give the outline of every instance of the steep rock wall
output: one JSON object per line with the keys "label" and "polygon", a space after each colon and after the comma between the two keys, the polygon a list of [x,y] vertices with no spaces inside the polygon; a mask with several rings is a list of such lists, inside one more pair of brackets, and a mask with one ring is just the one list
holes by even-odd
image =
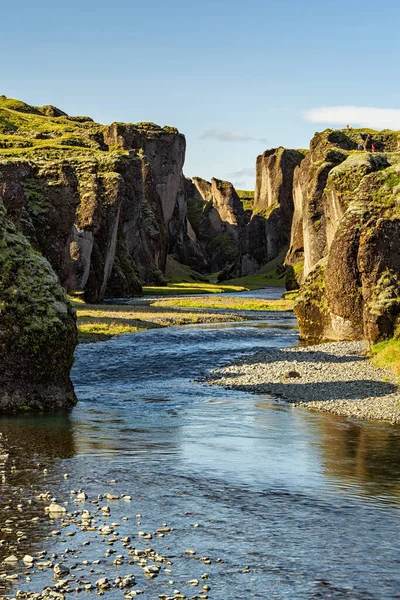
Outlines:
{"label": "steep rock wall", "polygon": [[53,410],[72,407],[76,400],[69,374],[73,361],[73,354],[77,341],[76,320],[74,311],[59,283],[58,279],[46,259],[34,251],[28,242],[7,217],[3,202],[0,200],[0,352],[0,411]]}
{"label": "steep rock wall", "polygon": [[[294,179],[295,193],[298,197],[292,232],[292,242],[287,261],[293,260],[297,253],[304,252],[304,280],[295,311],[298,317],[302,337],[309,339],[368,339],[371,343],[394,335],[400,310],[400,258],[398,242],[399,222],[398,195],[400,191],[400,154],[391,150],[397,147],[395,132],[376,132],[372,134],[356,130],[345,132],[329,130],[315,136],[311,144],[310,154],[295,173]],[[381,148],[383,152],[375,153],[354,150],[368,135],[367,144],[372,140],[375,146]]]}
{"label": "steep rock wall", "polygon": [[192,182],[187,184],[188,196],[189,218],[194,232],[208,258],[208,268],[212,271],[219,271],[229,265],[233,265],[233,270],[236,274],[240,274],[241,268],[241,262],[244,245],[244,229],[249,220],[242,203],[233,186],[230,182],[219,180],[214,178],[209,182],[201,178],[195,177]]}
{"label": "steep rock wall", "polygon": [[242,261],[242,270],[243,274],[251,273],[277,256],[284,246],[289,244],[294,206],[293,201],[293,177],[294,171],[304,158],[305,152],[281,148],[268,150],[258,157],[256,163],[256,184],[252,216],[245,232],[245,248]]}
{"label": "steep rock wall", "polygon": [[[196,253],[196,239],[190,240],[190,228],[187,220],[184,184],[182,169],[185,151],[185,138],[174,128],[161,128],[153,124],[115,124],[105,127],[86,117],[70,117],[55,107],[32,107],[19,101],[0,97],[0,193],[13,221],[50,262],[67,290],[83,290],[88,301],[99,301],[105,296],[130,296],[141,292],[141,283],[163,284],[168,247],[183,252],[186,246],[192,244]],[[168,226],[173,232],[168,242]]]}

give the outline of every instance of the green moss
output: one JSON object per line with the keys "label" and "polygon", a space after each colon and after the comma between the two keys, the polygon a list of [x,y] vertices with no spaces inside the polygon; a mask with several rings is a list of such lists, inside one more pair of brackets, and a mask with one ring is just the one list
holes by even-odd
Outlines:
{"label": "green moss", "polygon": [[328,258],[324,258],[317,264],[308,276],[300,289],[294,305],[294,311],[298,320],[301,338],[317,341],[323,337],[326,323],[329,317],[329,312],[326,300],[325,271]]}
{"label": "green moss", "polygon": [[209,203],[193,198],[189,198],[187,204],[187,209],[188,219],[194,231],[198,235],[199,231],[199,227],[202,220],[208,207]]}
{"label": "green moss", "polygon": [[243,209],[246,211],[253,211],[253,208],[255,192],[252,190],[236,190],[236,192],[242,203]]}
{"label": "green moss", "polygon": [[224,262],[235,263],[239,256],[239,249],[237,244],[228,231],[214,237],[208,242],[207,247],[207,251],[209,255],[215,254],[218,255],[222,255],[224,258]]}
{"label": "green moss", "polygon": [[369,309],[371,313],[376,316],[389,313],[393,311],[400,312],[400,277],[396,272],[386,269],[379,278],[373,290],[372,296],[369,302]]}

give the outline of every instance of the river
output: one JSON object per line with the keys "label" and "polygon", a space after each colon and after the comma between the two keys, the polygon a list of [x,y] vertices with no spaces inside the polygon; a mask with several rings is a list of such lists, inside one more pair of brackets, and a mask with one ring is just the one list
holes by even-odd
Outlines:
{"label": "river", "polygon": [[[3,417],[0,421],[3,445],[10,455],[4,461],[0,503],[2,536],[8,542],[0,547],[0,555],[41,551],[59,555],[67,546],[78,560],[103,558],[105,547],[94,539],[82,549],[87,532],[77,530],[72,537],[51,534],[56,525],[48,519],[34,495],[47,489],[59,500],[69,500],[73,510],[83,508],[72,502],[70,490],[83,489],[91,499],[104,492],[129,494],[133,500],[111,503],[112,519],[120,526],[120,535],[136,535],[138,530],[153,531],[164,522],[175,529],[171,534],[147,542],[172,558],[171,574],[163,573],[154,579],[143,579],[133,567],[144,600],[179,589],[189,598],[200,592],[185,583],[207,571],[210,600],[339,598],[372,599],[400,598],[400,428],[380,423],[357,422],[290,406],[271,397],[227,390],[200,381],[208,370],[244,354],[268,347],[285,347],[298,342],[295,318],[289,313],[270,313],[252,321],[155,329],[78,347],[72,375],[79,403],[69,415]],[[23,566],[2,566],[0,572],[15,575],[14,589],[40,590],[52,581],[52,571],[33,569],[28,584],[22,576]],[[105,561],[88,576],[91,581],[120,569]],[[212,564],[205,564],[184,552],[195,548],[196,557],[209,556]],[[98,597],[95,591],[67,595],[71,598]],[[120,589],[106,592],[105,598],[124,598]],[[252,295],[272,297],[277,290],[262,290]],[[17,529],[29,539],[14,542]]]}

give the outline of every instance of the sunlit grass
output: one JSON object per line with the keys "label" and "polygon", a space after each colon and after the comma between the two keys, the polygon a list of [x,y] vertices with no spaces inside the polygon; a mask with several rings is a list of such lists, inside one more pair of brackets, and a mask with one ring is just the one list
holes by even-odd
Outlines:
{"label": "sunlit grass", "polygon": [[400,339],[391,338],[392,339],[378,343],[372,347],[372,361],[376,366],[390,368],[400,380]]}
{"label": "sunlit grass", "polygon": [[284,299],[270,300],[249,298],[227,297],[217,297],[209,296],[207,297],[192,297],[176,298],[156,300],[151,302],[151,307],[176,307],[199,308],[215,309],[238,310],[271,311],[285,311],[292,310],[294,302],[289,299]]}
{"label": "sunlit grass", "polygon": [[200,294],[210,294],[245,291],[247,288],[242,285],[232,285],[230,282],[229,285],[221,284],[215,284],[203,282],[183,282],[181,283],[172,283],[167,286],[147,286],[143,287],[143,291],[144,295],[177,295]]}
{"label": "sunlit grass", "polygon": [[214,322],[239,321],[244,318],[231,313],[211,313],[193,312],[172,307],[160,307],[150,306],[148,301],[142,304],[122,305],[111,304],[91,305],[86,304],[79,298],[70,298],[77,312],[78,322],[79,342],[86,342],[100,341],[116,335],[131,333],[149,329],[177,325]]}

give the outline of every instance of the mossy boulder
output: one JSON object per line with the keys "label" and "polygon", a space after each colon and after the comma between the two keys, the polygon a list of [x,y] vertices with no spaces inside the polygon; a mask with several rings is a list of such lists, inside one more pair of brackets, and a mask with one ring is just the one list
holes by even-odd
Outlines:
{"label": "mossy boulder", "polygon": [[58,279],[47,260],[32,249],[29,243],[7,217],[4,203],[0,200],[0,352],[0,411],[53,410],[71,407],[77,402],[69,375],[73,362],[73,354],[77,341],[76,319],[74,311],[60,284]]}

